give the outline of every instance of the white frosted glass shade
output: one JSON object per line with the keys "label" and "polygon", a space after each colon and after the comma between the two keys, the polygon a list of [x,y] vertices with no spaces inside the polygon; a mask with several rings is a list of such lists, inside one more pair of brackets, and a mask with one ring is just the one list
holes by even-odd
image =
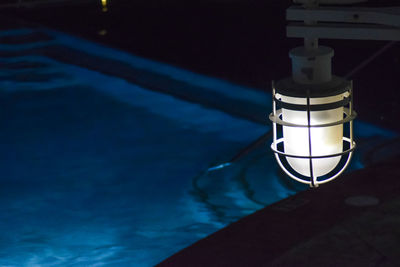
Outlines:
{"label": "white frosted glass shade", "polygon": [[[334,154],[343,152],[343,124],[327,127],[311,127],[311,156],[320,156]],[[284,148],[284,153],[300,156],[309,156],[309,132],[307,127],[293,127],[283,126]],[[310,111],[310,124],[313,125],[325,124],[339,121],[343,119],[343,107],[321,111]],[[340,161],[340,156],[335,157],[312,159],[313,175],[317,177],[325,175],[334,169]],[[304,125],[308,125],[307,111],[300,111],[290,110],[282,108],[282,119],[287,122]],[[293,169],[304,176],[310,177],[310,160],[297,158],[287,157],[288,162]],[[339,101],[343,99],[343,94],[334,96],[319,98],[310,98],[310,105],[321,104],[325,104]],[[308,100],[305,98],[292,97],[281,95],[281,100],[288,103],[306,105]]]}

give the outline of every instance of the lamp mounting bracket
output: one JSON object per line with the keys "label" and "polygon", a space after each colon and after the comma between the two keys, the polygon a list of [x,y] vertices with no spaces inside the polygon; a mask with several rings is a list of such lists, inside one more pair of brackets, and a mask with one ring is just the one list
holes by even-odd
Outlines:
{"label": "lamp mounting bracket", "polygon": [[[322,7],[306,8],[303,6],[291,6],[286,11],[286,19],[290,22],[287,28],[287,37],[304,38],[347,39],[370,40],[385,40],[400,41],[400,7],[379,8],[341,7]],[[308,21],[313,21],[313,24],[305,23]]]}

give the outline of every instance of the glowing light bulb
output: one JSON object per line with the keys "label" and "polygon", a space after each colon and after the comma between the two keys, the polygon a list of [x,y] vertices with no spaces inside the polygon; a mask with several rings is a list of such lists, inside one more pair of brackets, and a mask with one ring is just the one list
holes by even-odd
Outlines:
{"label": "glowing light bulb", "polygon": [[[310,130],[306,127],[293,127],[283,126],[284,152],[288,154],[300,156],[320,156],[340,153],[343,152],[343,124],[327,127],[311,127]],[[340,156],[334,157],[312,159],[310,164],[310,159],[287,157],[288,162],[293,169],[302,175],[307,176],[322,176],[330,172],[336,167],[340,160]],[[343,120],[343,107],[333,109],[320,111],[310,111],[310,125],[318,125],[332,123]],[[286,109],[282,108],[282,119],[287,122],[302,125],[308,125],[308,116],[307,111],[299,111]],[[310,98],[310,105],[325,104],[339,101],[343,99],[343,94],[334,96],[318,98]],[[281,100],[287,103],[305,105],[307,100],[303,98],[285,96],[281,95]],[[309,140],[311,140],[311,147],[309,141]],[[312,164],[312,170],[310,165]]]}

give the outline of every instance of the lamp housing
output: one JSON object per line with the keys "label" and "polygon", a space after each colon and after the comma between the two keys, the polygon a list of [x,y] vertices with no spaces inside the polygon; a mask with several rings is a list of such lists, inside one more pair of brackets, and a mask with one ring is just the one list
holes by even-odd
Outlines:
{"label": "lamp housing", "polygon": [[330,61],[334,51],[326,46],[310,51],[302,47],[293,49],[290,54],[292,58],[293,76],[273,83],[273,110],[269,117],[273,124],[273,140],[271,147],[280,166],[289,176],[299,182],[308,184],[312,187],[316,187],[320,184],[328,182],[336,178],[345,170],[349,163],[356,145],[353,139],[353,123],[356,113],[353,108],[352,82],[336,76],[331,75]]}

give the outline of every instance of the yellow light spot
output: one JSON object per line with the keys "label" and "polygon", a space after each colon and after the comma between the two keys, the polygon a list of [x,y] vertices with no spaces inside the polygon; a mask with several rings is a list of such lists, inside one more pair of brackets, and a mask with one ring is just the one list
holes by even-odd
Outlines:
{"label": "yellow light spot", "polygon": [[101,29],[103,30],[98,31],[98,35],[103,36],[105,36],[107,34],[107,30],[105,29]]}
{"label": "yellow light spot", "polygon": [[101,0],[102,11],[105,12],[109,11],[108,10],[108,4],[107,0]]}

